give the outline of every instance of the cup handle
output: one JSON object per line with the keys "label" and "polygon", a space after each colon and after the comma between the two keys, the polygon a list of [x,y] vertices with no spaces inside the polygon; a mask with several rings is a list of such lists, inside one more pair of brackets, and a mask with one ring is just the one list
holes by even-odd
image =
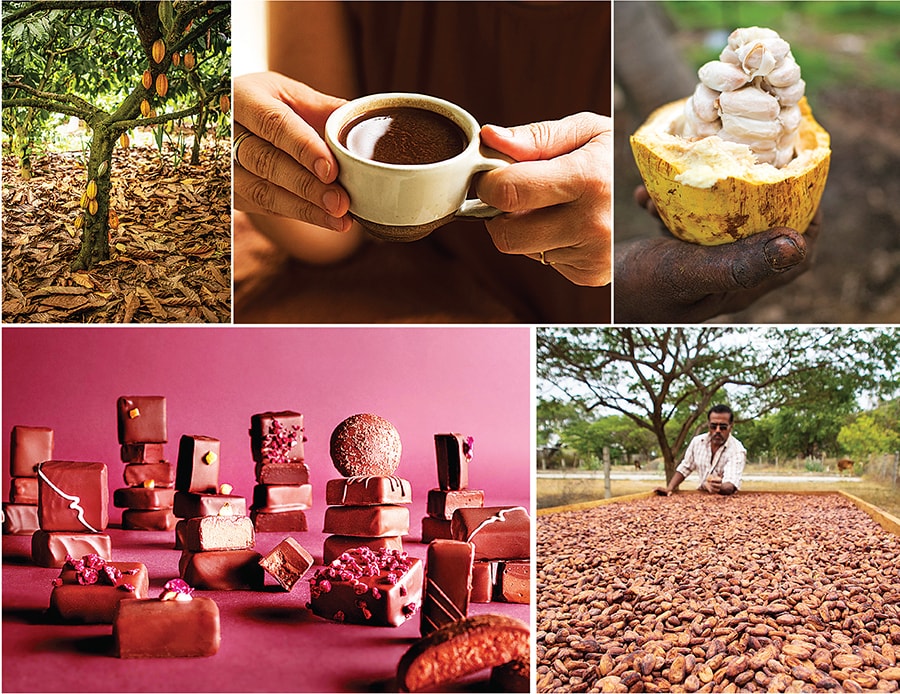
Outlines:
{"label": "cup handle", "polygon": [[[460,209],[456,212],[455,217],[465,219],[490,219],[504,213],[503,211],[484,202],[477,198],[465,199]],[[515,161],[511,158],[497,151],[482,145],[479,150],[480,156],[473,167],[473,173],[488,171],[507,166]]]}

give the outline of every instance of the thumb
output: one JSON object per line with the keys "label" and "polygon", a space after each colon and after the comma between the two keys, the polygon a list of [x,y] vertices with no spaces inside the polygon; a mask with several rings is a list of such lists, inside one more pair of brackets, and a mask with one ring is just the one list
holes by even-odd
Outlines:
{"label": "thumb", "polygon": [[518,161],[546,160],[571,152],[585,145],[594,137],[604,131],[611,129],[608,118],[591,113],[586,112],[572,115],[556,121],[542,121],[509,128],[492,125],[484,125],[481,131],[481,137],[484,144]]}
{"label": "thumb", "polygon": [[679,244],[665,262],[669,264],[671,276],[681,278],[677,283],[685,298],[696,298],[706,295],[753,288],[803,262],[807,254],[806,243],[802,235],[792,229],[780,227],[771,229],[726,245],[710,247],[687,244]]}

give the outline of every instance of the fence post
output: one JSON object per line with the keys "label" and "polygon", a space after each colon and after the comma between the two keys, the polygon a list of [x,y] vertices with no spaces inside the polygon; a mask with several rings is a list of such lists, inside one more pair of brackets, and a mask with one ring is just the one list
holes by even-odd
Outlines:
{"label": "fence post", "polygon": [[610,450],[608,446],[604,446],[603,449],[604,484],[604,498],[608,499],[612,497],[611,488],[611,467]]}

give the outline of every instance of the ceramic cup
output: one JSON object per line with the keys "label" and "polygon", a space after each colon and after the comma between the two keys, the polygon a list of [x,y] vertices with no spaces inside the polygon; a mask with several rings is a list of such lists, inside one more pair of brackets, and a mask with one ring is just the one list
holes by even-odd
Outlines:
{"label": "ceramic cup", "polygon": [[[435,229],[457,218],[489,218],[502,212],[478,199],[465,199],[474,174],[506,166],[511,162],[501,154],[482,146],[479,135],[480,127],[474,117],[457,105],[435,97],[411,93],[384,93],[366,96],[346,103],[331,114],[325,125],[325,139],[339,165],[338,181],[350,196],[350,214],[377,237],[391,241],[412,241],[422,238]],[[351,151],[340,142],[340,134],[344,126],[367,113],[396,107],[413,107],[428,110],[450,118],[462,131],[468,142],[462,152],[448,159],[428,164],[388,164],[363,157]]]}

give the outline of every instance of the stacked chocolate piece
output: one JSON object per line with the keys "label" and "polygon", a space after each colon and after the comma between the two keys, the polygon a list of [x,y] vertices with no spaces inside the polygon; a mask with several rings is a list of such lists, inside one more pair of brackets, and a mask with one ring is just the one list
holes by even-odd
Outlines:
{"label": "stacked chocolate piece", "polygon": [[399,434],[390,422],[374,414],[359,414],[344,420],[333,432],[330,443],[331,459],[342,478],[328,480],[326,487],[326,509],[323,532],[331,534],[324,542],[323,562],[327,565],[351,549],[365,547],[376,552],[380,550],[402,550],[402,536],[409,533],[409,504],[412,500],[410,482],[393,474],[400,463],[401,445]]}
{"label": "stacked chocolate piece", "polygon": [[427,500],[427,515],[422,521],[422,542],[428,543],[435,539],[451,539],[451,521],[454,511],[459,508],[476,508],[484,506],[484,490],[468,489],[468,467],[473,457],[474,447],[473,438],[456,433],[434,435],[437,464],[439,488],[429,490]]}
{"label": "stacked chocolate piece", "polygon": [[255,538],[253,523],[247,515],[246,498],[232,494],[230,485],[219,485],[220,459],[220,440],[208,436],[184,435],[180,438],[175,485],[174,514],[181,519],[176,526],[176,549],[182,549],[179,567],[180,577],[194,588],[212,590],[257,589],[263,586],[263,570],[259,565],[260,555],[254,550]]}
{"label": "stacked chocolate piece", "polygon": [[291,411],[255,413],[251,418],[250,435],[252,456],[255,463],[256,479],[250,516],[256,530],[260,532],[303,532],[309,530],[305,511],[312,507],[312,487],[309,481],[309,469],[305,463],[303,414]]}
{"label": "stacked chocolate piece", "polygon": [[111,559],[111,539],[104,531],[108,525],[108,470],[105,464],[94,462],[51,461],[39,463],[36,468],[38,482],[38,520],[40,528],[32,536],[32,556],[36,564],[43,567],[63,567],[68,557],[79,557],[89,554],[94,554],[105,560]]}
{"label": "stacked chocolate piece", "polygon": [[174,496],[174,477],[172,464],[164,458],[164,445],[167,441],[166,399],[162,396],[130,396],[119,398],[117,402],[118,438],[120,445],[120,459],[125,465],[123,477],[127,487],[114,490],[113,503],[115,507],[125,509],[122,514],[122,528],[130,530],[172,530],[176,524],[173,512]]}
{"label": "stacked chocolate piece", "polygon": [[23,535],[32,535],[38,528],[38,482],[36,466],[53,458],[54,434],[52,428],[42,427],[14,426],[11,431],[10,452],[10,468],[11,480],[9,496],[9,502],[3,504],[3,532],[8,534]]}

